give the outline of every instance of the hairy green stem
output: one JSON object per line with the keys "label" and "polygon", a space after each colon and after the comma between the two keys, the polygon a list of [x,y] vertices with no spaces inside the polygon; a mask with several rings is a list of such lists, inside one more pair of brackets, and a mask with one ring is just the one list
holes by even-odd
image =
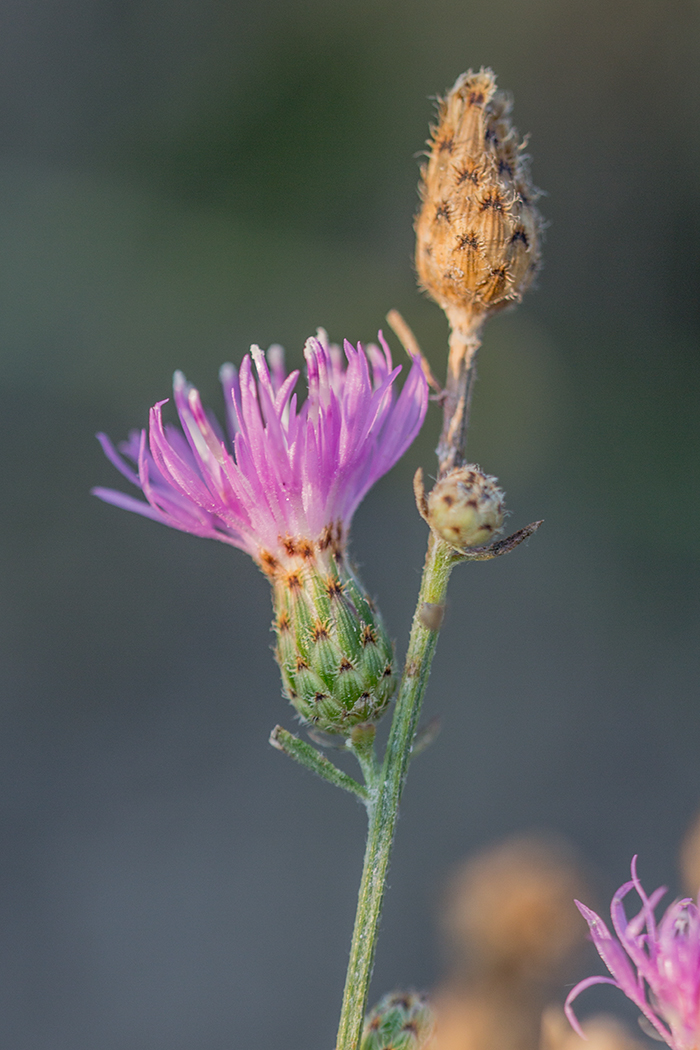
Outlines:
{"label": "hairy green stem", "polygon": [[454,563],[454,550],[430,534],[418,603],[414,616],[405,665],[379,782],[370,793],[368,835],[336,1050],[358,1050],[366,1005],[367,994],[373,966],[378,928],[390,855],[401,796],[431,664],[435,652],[441,617],[435,615],[435,609],[444,607],[449,576]]}

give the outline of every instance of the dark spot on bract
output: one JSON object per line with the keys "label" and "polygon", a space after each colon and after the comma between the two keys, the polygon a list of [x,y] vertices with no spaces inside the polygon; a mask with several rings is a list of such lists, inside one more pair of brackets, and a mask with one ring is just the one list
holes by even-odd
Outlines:
{"label": "dark spot on bract", "polygon": [[268,575],[274,575],[274,574],[279,566],[277,559],[269,552],[265,550],[260,552],[260,563],[263,571]]}
{"label": "dark spot on bract", "polygon": [[458,186],[462,185],[465,181],[471,182],[474,186],[479,186],[479,174],[476,168],[466,166],[460,169],[457,169],[457,176],[456,185]]}
{"label": "dark spot on bract", "polygon": [[362,631],[361,638],[361,643],[363,647],[365,647],[370,644],[376,644],[377,638],[375,629],[370,625],[365,624]]}
{"label": "dark spot on bract", "polygon": [[325,526],[320,535],[318,541],[318,546],[321,551],[330,548],[337,557],[342,557],[343,553],[343,524],[339,521],[335,521]]}
{"label": "dark spot on bract", "polygon": [[291,557],[297,553],[296,541],[291,535],[287,535],[281,538],[281,541],[286,553]]}
{"label": "dark spot on bract", "polygon": [[332,599],[337,599],[343,595],[343,584],[336,578],[332,577],[328,577],[326,581],[325,587],[328,597]]}
{"label": "dark spot on bract", "polygon": [[316,643],[329,638],[329,631],[328,626],[318,619],[312,627],[312,640]]}
{"label": "dark spot on bract", "polygon": [[332,540],[332,526],[325,526],[319,538],[318,543],[319,549],[322,551],[326,550],[330,545]]}
{"label": "dark spot on bract", "polygon": [[500,195],[497,191],[490,191],[483,199],[480,206],[482,211],[488,210],[503,211],[503,201]]}
{"label": "dark spot on bract", "polygon": [[479,240],[474,232],[470,232],[459,236],[457,243],[457,248],[460,250],[470,249],[471,250],[479,250]]}

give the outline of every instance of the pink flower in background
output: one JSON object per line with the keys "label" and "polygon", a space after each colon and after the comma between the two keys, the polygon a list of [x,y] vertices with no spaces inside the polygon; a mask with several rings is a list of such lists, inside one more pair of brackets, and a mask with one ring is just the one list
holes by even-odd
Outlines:
{"label": "pink flower in background", "polygon": [[[583,1035],[570,1005],[582,990],[596,984],[607,983],[619,988],[639,1008],[646,1019],[673,1050],[695,1050],[699,1046],[700,974],[700,912],[691,899],[678,900],[669,906],[658,924],[653,912],[667,889],[661,886],[648,898],[637,876],[635,855],[631,867],[632,879],[619,888],[611,903],[612,924],[618,939],[615,939],[599,916],[576,900],[577,906],[589,925],[592,939],[612,977],[590,977],[578,983],[568,995],[565,1008],[569,1021],[577,1032]],[[623,900],[633,888],[641,899],[643,907],[633,919],[627,921]]]}
{"label": "pink flower in background", "polygon": [[106,435],[97,435],[107,456],[120,472],[143,492],[147,502],[108,488],[97,488],[92,491],[103,500],[193,534],[218,539],[245,550],[269,572],[289,554],[299,554],[299,543],[343,546],[350,519],[366,492],[406,451],[421,427],[427,406],[427,386],[419,361],[415,360],[399,396],[394,384],[401,367],[393,368],[389,349],[380,332],[381,347],[344,344],[345,355],[322,334],[308,340],[304,351],[308,373],[308,398],[299,408],[294,390],[299,372],[285,373],[282,348],[272,347],[266,356],[254,345],[238,371],[231,364],[223,366],[220,374],[226,405],[227,438],[211,413],[203,409],[198,391],[178,371],[174,378],[174,399],[182,428],[162,422],[162,401],[151,408],[148,434],[135,432],[116,449]]}

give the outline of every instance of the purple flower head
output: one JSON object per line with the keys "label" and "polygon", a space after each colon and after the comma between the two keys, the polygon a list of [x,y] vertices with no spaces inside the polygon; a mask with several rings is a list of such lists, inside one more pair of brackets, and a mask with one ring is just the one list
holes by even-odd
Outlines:
{"label": "purple flower head", "polygon": [[[577,906],[589,925],[592,940],[612,977],[590,977],[578,983],[568,995],[565,1008],[569,1021],[579,1034],[583,1034],[571,1007],[573,1000],[585,989],[595,984],[611,984],[623,991],[641,1011],[646,1019],[673,1050],[696,1050],[700,1044],[700,912],[691,899],[684,899],[672,903],[657,924],[654,911],[667,889],[661,886],[648,898],[637,876],[635,855],[631,867],[632,879],[619,888],[611,903],[611,918],[616,940],[599,916],[577,901]],[[642,908],[634,918],[627,920],[623,900],[634,889],[642,901]]]}
{"label": "purple flower head", "polygon": [[226,407],[226,436],[211,413],[203,409],[199,394],[178,371],[174,378],[174,399],[182,429],[163,422],[161,401],[150,410],[149,431],[135,432],[116,449],[106,435],[97,435],[108,458],[127,479],[142,490],[147,502],[111,489],[97,488],[92,491],[101,499],[192,534],[217,539],[247,551],[270,575],[291,556],[330,546],[342,549],[353,513],[369,489],[404,453],[420,429],[427,407],[427,385],[419,362],[415,359],[400,395],[394,386],[400,367],[393,368],[390,351],[380,332],[380,346],[355,347],[345,341],[344,354],[321,333],[308,340],[304,350],[308,374],[308,397],[299,408],[294,390],[299,372],[285,373],[282,348],[272,346],[266,356],[254,345],[238,369],[227,363],[220,372]]}

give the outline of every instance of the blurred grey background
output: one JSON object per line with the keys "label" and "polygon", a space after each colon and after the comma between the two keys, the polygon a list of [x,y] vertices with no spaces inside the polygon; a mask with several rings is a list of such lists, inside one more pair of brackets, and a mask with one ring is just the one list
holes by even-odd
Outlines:
{"label": "blurred grey background", "polygon": [[[491,65],[515,99],[515,123],[526,134],[549,228],[539,288],[518,311],[489,323],[480,364],[470,453],[506,487],[513,528],[543,516],[541,533],[506,559],[456,571],[425,712],[443,717],[443,735],[412,769],[403,805],[373,985],[373,998],[396,986],[431,986],[442,972],[434,915],[447,872],[470,851],[509,833],[536,828],[566,835],[597,873],[601,902],[624,880],[634,851],[646,885],[677,884],[678,842],[700,804],[700,709],[698,693],[699,95],[700,8],[695,0],[291,0],[5,0],[0,53],[0,352],[2,457],[0,859],[0,1046],[13,1050],[319,1050],[333,1046],[361,861],[364,815],[353,801],[298,768],[266,744],[273,724],[294,725],[270,654],[268,585],[244,554],[130,516],[89,496],[90,485],[121,483],[92,436],[100,428],[118,439],[143,422],[179,366],[218,410],[217,367],[258,343],[282,342],[298,364],[304,339],[322,323],[334,339],[371,340],[392,305],[405,313],[437,372],[443,368],[446,327],[440,312],[415,290],[411,259],[418,162],[436,96],[468,66]],[[356,516],[352,549],[402,651],[415,598],[426,536],[411,499],[410,478],[419,463],[430,473],[439,419],[434,408],[420,440]]]}

